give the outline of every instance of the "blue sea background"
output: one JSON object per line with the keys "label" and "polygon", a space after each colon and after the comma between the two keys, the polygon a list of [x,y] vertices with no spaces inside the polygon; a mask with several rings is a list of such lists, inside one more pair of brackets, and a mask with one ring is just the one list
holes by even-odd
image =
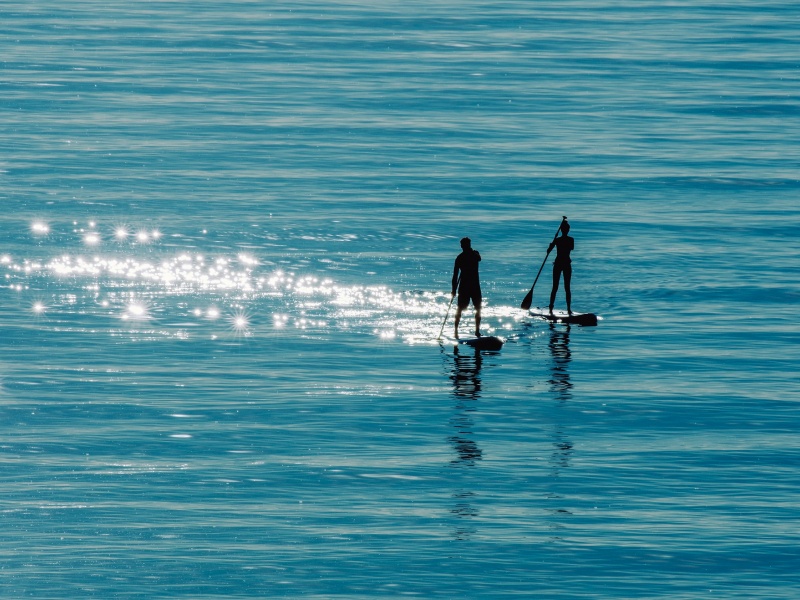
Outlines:
{"label": "blue sea background", "polygon": [[[800,443],[797,436],[800,273],[799,144],[800,10],[795,2],[395,1],[43,1],[4,3],[0,9],[0,326],[1,598],[797,598],[800,594]],[[574,238],[573,308],[601,315],[598,327],[551,325],[520,310],[563,214],[569,217]],[[485,332],[507,339],[500,352],[481,352],[436,340],[443,323],[451,336],[450,277],[462,235],[481,252]],[[534,288],[534,305],[547,305],[551,260]],[[472,309],[466,311],[461,333],[472,330]]]}

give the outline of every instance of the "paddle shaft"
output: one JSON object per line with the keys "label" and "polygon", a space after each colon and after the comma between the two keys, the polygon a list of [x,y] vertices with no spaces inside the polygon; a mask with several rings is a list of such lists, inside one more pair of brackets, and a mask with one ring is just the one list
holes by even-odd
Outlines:
{"label": "paddle shaft", "polygon": [[[445,317],[441,327],[440,332],[437,339],[441,339],[445,324],[449,315],[449,312],[455,298],[455,294],[453,294],[449,303]],[[460,273],[458,279],[456,283],[456,289],[460,282]]]}
{"label": "paddle shaft", "polygon": [[450,301],[444,320],[441,327],[440,332],[437,339],[441,339],[445,324],[449,315],[449,312],[455,297],[456,296],[452,296]]}
{"label": "paddle shaft", "polygon": [[[542,263],[530,290],[521,303],[521,309],[527,310],[531,307],[534,288],[550,254],[551,250],[549,247],[547,253]],[[562,224],[568,219],[564,216],[554,236],[553,241],[555,241],[561,229]]]}

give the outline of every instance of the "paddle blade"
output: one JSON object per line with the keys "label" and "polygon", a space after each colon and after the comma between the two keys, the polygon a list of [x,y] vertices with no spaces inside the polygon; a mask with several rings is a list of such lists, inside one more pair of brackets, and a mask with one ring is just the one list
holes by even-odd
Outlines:
{"label": "paddle blade", "polygon": [[533,288],[531,288],[531,289],[527,294],[523,300],[520,306],[523,310],[529,310],[532,304]]}

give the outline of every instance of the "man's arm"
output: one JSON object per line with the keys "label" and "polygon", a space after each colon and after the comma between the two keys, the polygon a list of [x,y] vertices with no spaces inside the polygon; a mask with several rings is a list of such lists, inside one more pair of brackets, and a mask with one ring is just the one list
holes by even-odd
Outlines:
{"label": "man's arm", "polygon": [[452,280],[452,287],[451,296],[455,296],[457,290],[459,279],[459,266],[457,258],[454,265]]}

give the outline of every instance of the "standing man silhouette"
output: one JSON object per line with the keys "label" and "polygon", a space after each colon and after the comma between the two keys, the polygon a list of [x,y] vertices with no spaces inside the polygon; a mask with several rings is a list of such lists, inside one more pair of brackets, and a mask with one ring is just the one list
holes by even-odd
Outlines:
{"label": "standing man silhouette", "polygon": [[557,247],[557,253],[553,267],[553,284],[550,297],[549,308],[551,315],[553,312],[554,304],[559,285],[559,279],[563,275],[564,284],[568,314],[572,316],[571,305],[571,291],[570,287],[572,271],[570,253],[574,248],[574,239],[568,235],[571,226],[565,219],[560,226],[561,235],[553,240],[548,248],[548,254],[552,251],[553,247]]}
{"label": "standing man silhouette", "polygon": [[454,324],[455,338],[458,339],[458,329],[462,313],[472,300],[475,311],[475,335],[480,337],[481,308],[482,297],[481,293],[478,268],[481,257],[479,253],[471,247],[471,239],[466,237],[460,240],[462,251],[455,260],[452,281],[452,297],[455,297],[458,290],[458,298]]}

